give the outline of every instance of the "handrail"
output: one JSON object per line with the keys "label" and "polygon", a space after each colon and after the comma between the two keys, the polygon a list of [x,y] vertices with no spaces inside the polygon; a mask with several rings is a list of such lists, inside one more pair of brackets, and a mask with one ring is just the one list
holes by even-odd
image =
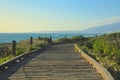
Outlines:
{"label": "handrail", "polygon": [[[0,65],[0,72],[2,72],[6,70],[10,67],[16,63],[17,63],[23,60],[27,57],[31,55],[33,55],[40,51],[43,51],[41,50],[45,48],[40,48],[38,50],[34,50],[26,53],[24,53],[15,57],[15,58],[9,60],[1,64]],[[50,43],[52,44],[48,43],[50,44],[46,45],[45,49],[46,47],[50,46],[58,44],[56,43],[57,44]],[[62,44],[61,42],[60,44]]]}
{"label": "handrail", "polygon": [[0,72],[3,72],[4,71],[16,63],[17,63],[23,60],[27,57],[35,54],[40,50],[42,49],[37,49],[39,50],[34,50],[27,53],[22,54],[16,57],[5,62],[1,64],[0,65]]}
{"label": "handrail", "polygon": [[79,48],[77,44],[74,44],[75,49],[79,52],[84,59],[88,61],[86,62],[90,62],[88,63],[91,64],[93,67],[94,68],[98,71],[97,72],[101,74],[104,80],[114,80],[114,79],[110,73],[111,72],[108,72],[105,68],[92,58],[85,53],[84,51]]}
{"label": "handrail", "polygon": [[[12,51],[11,50],[12,55],[16,56],[14,58],[7,61],[1,64],[0,65],[0,72],[2,72],[8,69],[8,68],[16,63],[17,63],[23,60],[27,57],[31,55],[34,55],[38,53],[36,52],[45,48],[41,47],[37,50],[34,50],[30,52],[18,55],[17,57],[16,54],[16,42],[14,39],[12,42],[12,49],[11,47]],[[47,43],[48,41],[47,45],[44,46],[46,47],[50,45],[52,41],[52,37],[49,38],[51,39],[47,38]],[[30,36],[29,45],[33,45],[33,37],[31,37]],[[0,53],[1,52],[5,51],[6,48],[8,48],[8,44],[7,46],[0,49]],[[40,36],[39,39],[40,41]],[[45,41],[46,41],[46,40],[45,39]]]}

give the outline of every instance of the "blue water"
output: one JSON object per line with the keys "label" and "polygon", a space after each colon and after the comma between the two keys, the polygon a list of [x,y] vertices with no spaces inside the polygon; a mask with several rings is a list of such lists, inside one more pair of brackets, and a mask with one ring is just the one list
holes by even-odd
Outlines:
{"label": "blue water", "polygon": [[98,34],[94,33],[0,33],[0,43],[10,43],[13,41],[11,40],[16,40],[18,42],[22,40],[29,39],[30,35],[31,36],[34,38],[38,38],[39,36],[42,37],[48,37],[52,36],[53,39],[56,39],[64,37],[64,36],[69,37],[82,35],[83,36],[91,36],[100,35],[97,33]]}

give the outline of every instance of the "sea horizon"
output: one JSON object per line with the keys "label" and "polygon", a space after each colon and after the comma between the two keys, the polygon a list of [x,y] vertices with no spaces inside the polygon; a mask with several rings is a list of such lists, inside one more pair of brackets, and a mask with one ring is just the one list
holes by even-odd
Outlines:
{"label": "sea horizon", "polygon": [[22,40],[30,39],[28,38],[32,36],[33,38],[44,37],[48,37],[52,36],[53,41],[54,40],[60,38],[64,38],[64,36],[68,37],[69,38],[73,36],[80,36],[81,35],[85,37],[90,37],[98,35],[101,35],[103,33],[76,33],[78,32],[74,33],[76,32],[72,33],[74,32],[69,33],[65,32],[67,33],[53,32],[49,33],[51,32],[46,33],[45,31],[44,33],[42,32],[37,33],[39,32],[33,32],[27,33],[29,32],[23,33],[18,33],[20,32],[16,33],[0,33],[0,43],[11,43],[13,39],[14,40],[18,42]]}

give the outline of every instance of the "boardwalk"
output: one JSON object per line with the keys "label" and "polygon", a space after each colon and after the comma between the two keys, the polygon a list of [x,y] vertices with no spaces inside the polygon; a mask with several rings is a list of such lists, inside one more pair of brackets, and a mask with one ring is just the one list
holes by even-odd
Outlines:
{"label": "boardwalk", "polygon": [[86,63],[84,59],[80,58],[80,54],[74,52],[73,45],[74,44],[65,44],[61,45],[57,45],[49,47],[47,50],[39,54],[39,55],[28,58],[22,62],[16,64],[16,65],[9,69],[5,72],[1,74],[0,75],[0,80],[8,80],[6,79],[15,80],[103,80],[101,76],[87,63]]}

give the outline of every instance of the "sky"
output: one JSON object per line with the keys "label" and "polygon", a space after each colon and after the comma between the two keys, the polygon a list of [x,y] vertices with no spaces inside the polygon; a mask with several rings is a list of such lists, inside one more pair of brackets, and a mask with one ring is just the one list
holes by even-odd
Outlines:
{"label": "sky", "polygon": [[51,31],[79,31],[83,30],[96,26],[114,23],[116,22],[120,22],[120,0],[0,0],[0,32],[32,32]]}

